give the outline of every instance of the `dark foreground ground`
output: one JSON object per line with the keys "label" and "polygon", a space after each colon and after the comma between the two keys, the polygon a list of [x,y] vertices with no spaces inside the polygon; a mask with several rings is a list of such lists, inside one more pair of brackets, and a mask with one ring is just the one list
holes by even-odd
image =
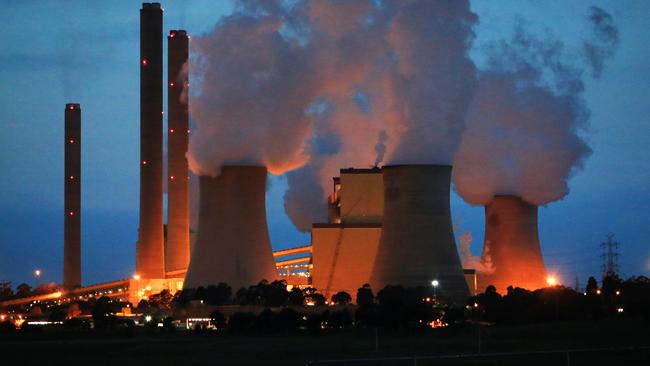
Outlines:
{"label": "dark foreground ground", "polygon": [[352,365],[526,365],[650,365],[650,327],[646,322],[625,319],[577,323],[563,323],[517,326],[500,326],[484,327],[468,326],[421,332],[378,331],[379,351],[375,351],[375,330],[328,330],[316,334],[306,331],[287,334],[229,334],[184,332],[148,334],[142,328],[129,336],[122,334],[100,334],[91,331],[79,332],[56,330],[0,336],[0,365],[171,365],[308,365]]}

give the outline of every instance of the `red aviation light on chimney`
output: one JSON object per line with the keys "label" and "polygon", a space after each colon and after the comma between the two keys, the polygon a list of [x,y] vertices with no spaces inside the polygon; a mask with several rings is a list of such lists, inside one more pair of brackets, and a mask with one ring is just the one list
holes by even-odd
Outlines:
{"label": "red aviation light on chimney", "polygon": [[75,142],[75,140],[74,139],[70,139],[69,142],[69,144],[74,144]]}
{"label": "red aviation light on chimney", "polygon": [[170,180],[174,180],[176,178],[173,176],[174,175],[170,176]]}
{"label": "red aviation light on chimney", "polygon": [[170,129],[170,133],[174,133],[174,129]]}
{"label": "red aviation light on chimney", "polygon": [[74,110],[75,108],[75,106],[74,105],[70,105],[69,108],[70,110]]}
{"label": "red aviation light on chimney", "polygon": [[148,162],[145,160],[143,160],[142,163],[142,165],[147,165]]}
{"label": "red aviation light on chimney", "polygon": [[147,59],[142,59],[142,65],[146,66],[148,63]]}
{"label": "red aviation light on chimney", "polygon": [[70,177],[69,175],[69,179],[71,180],[74,180],[75,177],[71,175]]}
{"label": "red aviation light on chimney", "polygon": [[170,87],[174,87],[175,84],[172,82],[170,82],[169,85]]}
{"label": "red aviation light on chimney", "polygon": [[175,32],[171,32],[170,34],[170,38],[174,38],[176,34]]}
{"label": "red aviation light on chimney", "polygon": [[70,215],[68,216],[74,216],[75,215],[74,211],[70,211],[68,214]]}

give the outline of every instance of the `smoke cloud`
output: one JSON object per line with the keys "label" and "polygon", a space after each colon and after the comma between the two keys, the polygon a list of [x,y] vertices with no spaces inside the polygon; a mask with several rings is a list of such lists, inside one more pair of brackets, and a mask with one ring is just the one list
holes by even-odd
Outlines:
{"label": "smoke cloud", "polygon": [[491,256],[486,246],[482,256],[473,256],[471,250],[471,244],[473,240],[472,234],[469,231],[461,234],[459,238],[461,257],[463,268],[474,269],[480,274],[490,274],[494,272],[496,268],[492,265]]}
{"label": "smoke cloud", "polygon": [[[514,194],[535,205],[542,205],[562,198],[569,193],[568,181],[572,175],[581,170],[592,151],[580,133],[586,129],[590,114],[583,98],[585,66],[573,61],[577,59],[563,43],[554,39],[540,39],[529,35],[520,24],[512,40],[492,45],[489,66],[480,72],[478,85],[472,102],[467,113],[466,126],[454,164],[453,178],[456,190],[467,201],[473,204],[487,204],[496,194]],[[598,44],[598,52],[590,52],[587,67],[593,67],[593,75],[600,75],[605,59],[612,54],[617,32],[608,13],[592,8],[591,22],[594,26],[594,37],[583,44]]]}
{"label": "smoke cloud", "polygon": [[240,3],[233,14],[222,19],[209,34],[193,38],[191,48],[193,55],[191,71],[193,85],[198,83],[198,93],[190,96],[190,111],[196,126],[196,133],[191,134],[188,158],[191,170],[197,174],[217,175],[222,164],[265,165],[271,173],[279,174],[303,165],[309,158],[305,151],[305,144],[311,133],[311,117],[305,112],[318,88],[308,46],[289,36],[291,25],[290,13],[279,7],[276,2],[260,2],[246,1]]}
{"label": "smoke cloud", "polygon": [[613,17],[608,13],[602,9],[597,7],[591,7],[588,19],[592,27],[593,39],[585,40],[583,45],[585,58],[592,69],[592,77],[596,78],[600,77],[604,69],[604,60],[612,56],[618,43],[619,39],[618,29],[614,22]]}
{"label": "smoke cloud", "polygon": [[[321,88],[318,94],[318,107],[313,110],[316,120],[313,132],[309,166],[288,174],[289,190],[285,196],[285,206],[296,227],[307,230],[311,223],[300,212],[310,212],[312,218],[324,219],[326,196],[332,191],[332,177],[339,175],[339,169],[347,167],[370,167],[383,163],[413,163],[450,164],[460,139],[464,124],[463,119],[476,79],[474,65],[467,55],[473,38],[472,27],[477,20],[466,1],[318,1],[305,3],[303,25],[308,28]],[[317,181],[321,189],[312,188]],[[318,191],[322,196],[314,197]]]}

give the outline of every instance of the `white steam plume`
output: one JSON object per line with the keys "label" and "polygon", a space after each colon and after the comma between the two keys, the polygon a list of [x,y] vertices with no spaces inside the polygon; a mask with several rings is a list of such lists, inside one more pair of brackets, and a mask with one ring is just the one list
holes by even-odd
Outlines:
{"label": "white steam plume", "polygon": [[[460,139],[464,124],[463,119],[476,81],[474,65],[467,55],[473,37],[472,28],[478,18],[471,12],[468,1],[309,1],[304,8],[306,20],[303,24],[310,29],[310,42],[322,87],[318,94],[320,102],[314,112],[318,118],[312,141],[317,145],[333,141],[336,148],[323,151],[311,149],[309,166],[303,173],[289,172],[289,190],[285,197],[285,206],[297,227],[307,228],[305,216],[293,214],[313,205],[323,206],[326,197],[331,191],[331,179],[344,167],[369,167],[381,162],[404,163],[450,164]],[[315,182],[320,182],[322,197],[315,197],[303,193],[317,191],[308,187]]]}
{"label": "white steam plume", "polygon": [[278,5],[281,1],[242,1],[232,15],[221,19],[212,32],[192,39],[191,48],[193,55],[191,71],[193,81],[198,80],[198,93],[190,96],[190,110],[196,125],[196,133],[191,134],[188,158],[191,170],[197,174],[217,175],[222,164],[264,165],[273,173],[281,173],[298,167],[307,162],[308,156],[305,151],[305,144],[311,133],[311,117],[305,112],[318,89],[308,45],[304,45],[287,33],[291,25],[291,11]]}
{"label": "white steam plume", "polygon": [[[488,69],[480,72],[478,87],[467,114],[467,124],[454,163],[453,178],[456,190],[468,202],[474,204],[487,204],[496,194],[516,194],[532,204],[541,205],[563,198],[569,191],[568,180],[576,172],[582,169],[591,150],[579,133],[585,129],[589,119],[589,111],[583,99],[584,81],[583,65],[578,65],[563,43],[553,39],[541,40],[529,35],[520,24],[513,39],[510,43],[502,42],[494,46]],[[594,66],[593,75],[599,75],[605,58],[612,54],[614,50],[604,47],[600,53],[590,53],[589,66]],[[595,36],[599,40],[598,32],[601,26],[594,26]],[[611,20],[605,23],[612,27],[611,18],[604,17]],[[608,34],[617,34],[609,29]],[[617,42],[609,42],[612,47]]]}
{"label": "white steam plume", "polygon": [[470,269],[475,269],[480,274],[490,274],[494,272],[496,268],[492,265],[491,257],[489,250],[485,251],[482,256],[474,256],[471,252],[471,245],[473,238],[471,232],[466,232],[461,234],[459,238],[461,257],[463,268]]}

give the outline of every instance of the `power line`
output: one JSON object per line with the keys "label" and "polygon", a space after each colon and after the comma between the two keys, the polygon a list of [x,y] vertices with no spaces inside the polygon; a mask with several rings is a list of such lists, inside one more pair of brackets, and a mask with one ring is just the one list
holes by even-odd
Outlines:
{"label": "power line", "polygon": [[611,235],[606,235],[607,241],[600,244],[600,245],[603,250],[603,254],[600,256],[603,258],[604,262],[602,266],[603,277],[613,276],[617,276],[619,268],[618,263],[619,254],[617,250],[620,244],[613,240],[614,234],[609,234]]}

